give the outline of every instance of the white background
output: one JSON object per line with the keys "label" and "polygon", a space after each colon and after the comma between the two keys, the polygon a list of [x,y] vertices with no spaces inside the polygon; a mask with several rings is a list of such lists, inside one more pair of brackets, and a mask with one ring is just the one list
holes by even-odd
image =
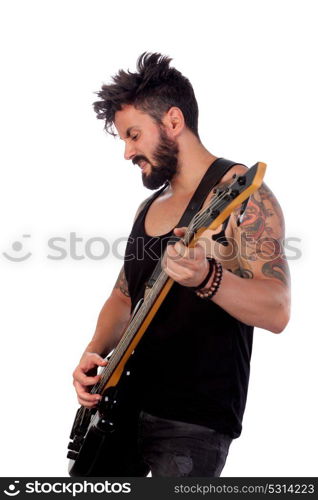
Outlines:
{"label": "white background", "polygon": [[[123,143],[103,133],[103,122],[97,120],[91,106],[96,97],[93,93],[120,68],[135,70],[136,59],[142,51],[158,51],[173,57],[173,63],[193,83],[200,109],[200,133],[202,141],[212,153],[251,165],[260,159],[268,164],[266,180],[279,199],[286,217],[286,236],[300,238],[301,259],[290,261],[293,287],[292,317],[284,333],[277,335],[261,330],[255,331],[250,388],[241,438],[233,442],[223,476],[317,476],[317,279],[315,254],[317,247],[315,204],[317,197],[316,177],[317,109],[317,32],[313,1],[207,1],[113,2],[97,0],[1,1],[0,21],[1,65],[1,195],[0,280],[1,292],[1,476],[52,476],[67,475],[66,447],[77,404],[70,376],[95,327],[97,316],[112,287],[122,263],[118,258],[91,259],[84,250],[89,238],[102,237],[110,242],[128,235],[136,208],[149,193],[141,184],[139,169],[123,159]],[[56,236],[65,238],[66,259],[53,261],[46,256],[58,254],[48,248],[48,239]],[[69,257],[70,232],[83,239],[77,245],[79,260]],[[2,252],[17,258],[32,252],[31,257],[21,262],[12,262]],[[90,248],[94,255],[101,255],[102,247],[96,243]],[[21,250],[11,247],[17,241],[24,244]]]}

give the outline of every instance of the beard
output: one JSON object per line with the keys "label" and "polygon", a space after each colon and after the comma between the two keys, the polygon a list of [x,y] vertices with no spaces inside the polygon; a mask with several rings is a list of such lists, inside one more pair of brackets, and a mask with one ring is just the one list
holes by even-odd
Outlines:
{"label": "beard", "polygon": [[155,164],[153,164],[145,157],[141,155],[136,156],[133,160],[133,163],[137,163],[142,160],[144,160],[148,162],[151,168],[150,172],[148,174],[142,173],[142,181],[145,187],[152,190],[158,189],[167,181],[171,181],[177,172],[178,170],[178,155],[179,149],[177,143],[167,137],[166,133],[162,130],[160,130],[159,142],[153,154]]}

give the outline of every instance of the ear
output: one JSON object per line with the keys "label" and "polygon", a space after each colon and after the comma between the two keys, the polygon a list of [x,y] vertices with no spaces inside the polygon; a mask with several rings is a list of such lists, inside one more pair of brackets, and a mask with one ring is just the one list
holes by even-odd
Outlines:
{"label": "ear", "polygon": [[185,123],[183,114],[179,107],[172,106],[166,113],[162,119],[162,122],[166,129],[167,134],[172,138],[177,137],[183,131],[185,127]]}

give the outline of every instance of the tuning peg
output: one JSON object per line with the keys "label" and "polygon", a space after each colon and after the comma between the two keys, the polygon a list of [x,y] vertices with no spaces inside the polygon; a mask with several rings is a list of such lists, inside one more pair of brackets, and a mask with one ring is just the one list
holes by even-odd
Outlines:
{"label": "tuning peg", "polygon": [[231,197],[232,199],[236,198],[239,194],[239,190],[235,189],[234,188],[231,192]]}
{"label": "tuning peg", "polygon": [[244,176],[239,176],[237,179],[238,184],[242,186],[246,184],[246,177]]}

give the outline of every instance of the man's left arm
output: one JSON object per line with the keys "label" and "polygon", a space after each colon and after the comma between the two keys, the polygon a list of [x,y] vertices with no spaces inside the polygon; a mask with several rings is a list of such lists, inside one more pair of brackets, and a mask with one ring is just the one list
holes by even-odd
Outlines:
{"label": "man's left arm", "polygon": [[[221,285],[212,300],[231,315],[244,323],[279,333],[284,329],[289,320],[290,298],[289,275],[288,267],[283,248],[284,232],[284,221],[281,209],[276,199],[267,186],[263,184],[250,198],[241,224],[237,225],[238,211],[231,216],[230,222],[237,252],[239,267],[232,272],[224,268]],[[184,286],[197,286],[207,274],[208,267],[204,250],[199,244],[193,249],[187,249],[179,242],[168,248],[164,267],[168,275]],[[185,228],[179,228],[174,231],[177,236],[182,236]]]}
{"label": "man's left arm", "polygon": [[245,323],[269,330],[275,333],[280,333],[288,323],[290,311],[290,282],[288,266],[283,246],[284,238],[284,220],[282,211],[275,197],[269,188],[264,183],[250,198],[241,225],[237,225],[238,211],[231,216],[231,221],[234,239],[238,253],[239,268],[233,272],[224,270],[222,284],[212,300],[230,314]]}

